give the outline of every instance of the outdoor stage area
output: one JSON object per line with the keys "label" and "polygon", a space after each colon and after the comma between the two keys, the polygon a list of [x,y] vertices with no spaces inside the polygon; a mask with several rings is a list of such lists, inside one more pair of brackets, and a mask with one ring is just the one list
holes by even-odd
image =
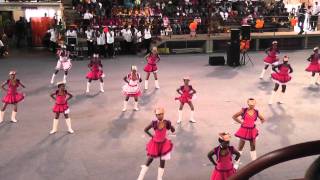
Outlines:
{"label": "outdoor stage area", "polygon": [[[320,123],[319,115],[320,97],[320,87],[309,87],[310,74],[304,71],[308,64],[306,58],[311,54],[313,50],[289,51],[281,53],[281,59],[285,54],[291,57],[290,62],[294,70],[292,80],[288,85],[284,105],[275,104],[269,107],[268,103],[274,84],[267,76],[264,81],[258,78],[263,66],[264,51],[250,53],[254,66],[249,63],[244,66],[233,68],[227,66],[221,67],[208,66],[208,54],[193,54],[161,56],[159,76],[161,89],[154,90],[153,77],[149,82],[149,90],[142,95],[139,112],[132,111],[134,102],[129,103],[127,112],[121,113],[124,98],[121,92],[121,88],[124,83],[122,78],[129,72],[131,64],[136,64],[143,77],[144,58],[137,56],[121,56],[111,60],[103,60],[105,75],[105,93],[98,93],[99,82],[92,83],[90,95],[85,95],[87,66],[88,61],[74,61],[68,80],[67,89],[75,96],[70,102],[70,115],[75,133],[70,136],[66,131],[65,121],[61,119],[59,126],[59,132],[53,135],[49,135],[54,115],[52,111],[54,102],[48,95],[56,89],[49,86],[49,82],[56,63],[55,57],[45,51],[26,51],[12,52],[9,57],[0,60],[0,81],[5,81],[9,70],[16,69],[18,78],[28,87],[22,91],[26,94],[26,98],[19,106],[17,117],[19,123],[13,124],[9,122],[12,106],[7,109],[4,122],[0,124],[0,180],[135,180],[140,172],[140,165],[144,164],[146,159],[145,146],[149,139],[144,132],[144,128],[155,118],[153,110],[158,103],[166,108],[165,118],[172,121],[177,130],[176,136],[168,136],[174,143],[172,159],[166,163],[164,180],[208,180],[214,167],[209,164],[207,153],[217,145],[218,133],[225,131],[234,134],[239,127],[232,119],[232,115],[245,106],[247,98],[252,97],[257,99],[257,107],[267,120],[265,124],[258,124],[259,136],[257,143],[257,150],[258,156],[283,147],[307,141],[318,140]],[[282,180],[304,177],[304,172],[317,157],[313,156],[280,164],[262,172],[251,179],[258,180]],[[190,110],[187,105],[184,109],[184,120],[181,126],[176,125],[179,103],[174,100],[177,95],[176,90],[182,83],[182,77],[187,75],[191,76],[191,83],[197,91],[197,99],[194,99],[196,124],[189,124],[188,120]],[[146,180],[152,180],[156,179],[159,161],[155,160],[146,175]],[[242,167],[250,161],[249,144],[246,144],[242,160]],[[237,148],[238,139],[233,136],[231,143]],[[62,80],[63,73],[61,71],[56,80]]]}

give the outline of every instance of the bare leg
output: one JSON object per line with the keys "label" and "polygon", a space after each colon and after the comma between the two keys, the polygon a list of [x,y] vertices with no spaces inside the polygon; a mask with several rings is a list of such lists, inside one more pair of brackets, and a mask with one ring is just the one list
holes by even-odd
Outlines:
{"label": "bare leg", "polygon": [[164,168],[165,166],[165,160],[160,160],[160,168]]}
{"label": "bare leg", "polygon": [[5,111],[7,107],[8,104],[6,103],[4,103],[2,108],[1,111]]}
{"label": "bare leg", "polygon": [[241,151],[243,150],[245,143],[245,141],[241,139],[240,139],[238,147],[238,150]]}

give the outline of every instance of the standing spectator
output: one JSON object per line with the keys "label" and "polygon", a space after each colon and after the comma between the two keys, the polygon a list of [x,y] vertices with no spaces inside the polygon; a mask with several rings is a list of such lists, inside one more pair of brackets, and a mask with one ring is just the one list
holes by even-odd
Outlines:
{"label": "standing spectator", "polygon": [[93,53],[94,41],[93,43],[94,39],[94,32],[89,25],[87,29],[85,32],[87,40],[88,52],[88,57],[89,59],[92,55]]}
{"label": "standing spectator", "polygon": [[112,28],[110,27],[109,26],[109,30],[106,34],[107,40],[107,49],[108,55],[110,58],[114,58],[114,46],[115,34]]}
{"label": "standing spectator", "polygon": [[87,28],[90,24],[91,19],[93,19],[93,15],[88,11],[90,10],[86,10],[86,12],[83,17],[84,21],[83,24],[84,22],[84,27],[82,28],[86,29],[87,29]]}
{"label": "standing spectator", "polygon": [[106,57],[105,47],[106,43],[105,34],[103,31],[99,31],[98,29],[97,34],[97,44],[100,58],[101,57]]}
{"label": "standing spectator", "polygon": [[138,28],[135,33],[135,47],[137,48],[135,48],[137,52],[140,52],[141,48],[142,38],[142,33],[140,28]]}
{"label": "standing spectator", "polygon": [[17,45],[16,43],[17,48],[20,48],[21,46],[21,41],[24,39],[25,35],[25,26],[24,22],[23,17],[19,17],[21,18],[16,22],[15,26],[16,32],[17,43],[16,41]]}
{"label": "standing spectator", "polygon": [[53,27],[52,27],[47,31],[50,35],[50,39],[49,50],[50,48],[52,52],[55,53],[56,53],[57,41],[57,34],[58,36],[56,29]]}
{"label": "standing spectator", "polygon": [[76,49],[75,47],[77,43],[77,35],[76,26],[69,26],[71,27],[67,30],[66,34],[67,42],[67,49],[70,53],[71,51],[72,56],[74,56],[74,54],[72,53],[74,53]]}
{"label": "standing spectator", "polygon": [[298,8],[298,14],[299,12],[298,19],[298,26],[300,29],[299,35],[303,33],[304,31],[305,14],[306,12],[305,3],[301,3],[303,4]]}
{"label": "standing spectator", "polygon": [[151,37],[151,31],[149,26],[147,26],[144,30],[144,44],[147,51],[147,55],[148,54],[151,52],[150,49],[152,35]]}
{"label": "standing spectator", "polygon": [[124,39],[124,44],[125,42],[124,46],[127,51],[131,54],[132,52],[132,38],[133,34],[132,36],[131,26],[129,25],[130,26],[126,26],[123,30],[122,28],[121,33]]}
{"label": "standing spectator", "polygon": [[320,5],[319,7],[318,2],[315,2],[315,4],[312,9],[312,14],[310,22],[311,20],[311,27],[312,31],[316,31],[315,30],[317,26],[318,20],[318,16],[320,12]]}
{"label": "standing spectator", "polygon": [[5,48],[4,44],[0,38],[0,57],[4,56],[5,52]]}

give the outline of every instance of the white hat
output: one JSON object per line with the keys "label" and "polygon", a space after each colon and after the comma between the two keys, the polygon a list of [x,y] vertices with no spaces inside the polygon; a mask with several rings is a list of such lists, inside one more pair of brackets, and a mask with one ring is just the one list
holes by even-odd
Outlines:
{"label": "white hat", "polygon": [[183,80],[190,80],[190,76],[185,76],[184,75]]}
{"label": "white hat", "polygon": [[277,41],[273,41],[272,44],[278,44],[278,42]]}
{"label": "white hat", "polygon": [[65,82],[61,81],[56,84],[58,86],[67,84]]}
{"label": "white hat", "polygon": [[319,47],[316,47],[312,50],[314,51],[319,50]]}
{"label": "white hat", "polygon": [[138,66],[133,65],[131,66],[131,70],[136,70],[136,72],[138,68],[136,67]]}
{"label": "white hat", "polygon": [[287,61],[286,62],[290,59],[289,58],[288,56],[284,56],[283,61]]}
{"label": "white hat", "polygon": [[9,75],[15,75],[16,73],[16,71],[12,70],[9,72]]}

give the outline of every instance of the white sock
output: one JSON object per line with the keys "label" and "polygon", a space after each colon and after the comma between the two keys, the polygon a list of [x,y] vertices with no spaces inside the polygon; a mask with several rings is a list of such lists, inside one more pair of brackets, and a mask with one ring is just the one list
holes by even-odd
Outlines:
{"label": "white sock", "polygon": [[178,119],[177,123],[181,123],[182,121],[182,110],[178,110]]}
{"label": "white sock", "polygon": [[100,82],[100,91],[103,92],[104,92],[104,83],[102,82]]}
{"label": "white sock", "polygon": [[87,81],[86,93],[89,93],[90,89],[90,84],[92,83],[88,82]]}

